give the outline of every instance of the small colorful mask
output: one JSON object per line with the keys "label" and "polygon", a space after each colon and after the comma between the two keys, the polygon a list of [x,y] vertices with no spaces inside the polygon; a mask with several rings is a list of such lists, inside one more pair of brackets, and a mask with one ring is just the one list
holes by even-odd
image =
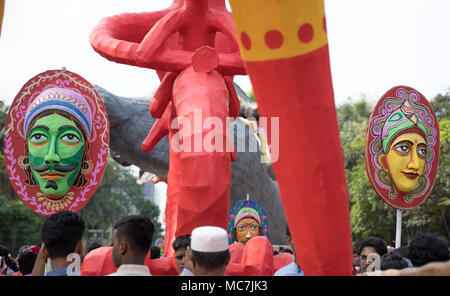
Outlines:
{"label": "small colorful mask", "polygon": [[268,229],[268,220],[265,212],[261,205],[254,201],[248,200],[241,200],[230,210],[229,216],[228,231],[229,242],[230,244],[236,241],[244,245],[251,238],[258,235],[262,235],[268,237],[269,232]]}

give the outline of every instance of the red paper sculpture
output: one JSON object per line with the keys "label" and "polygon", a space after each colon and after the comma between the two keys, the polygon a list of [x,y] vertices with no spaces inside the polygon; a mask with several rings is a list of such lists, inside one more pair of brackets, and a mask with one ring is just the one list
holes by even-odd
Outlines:
{"label": "red paper sculpture", "polygon": [[[307,275],[351,275],[352,267],[352,254],[349,209],[343,159],[333,95],[323,1],[295,0],[230,0],[232,12],[240,42],[240,52],[251,80],[260,116],[279,118],[279,151],[272,150],[272,154],[278,154],[278,160],[272,164],[280,189],[280,196],[295,245],[297,262]],[[270,128],[268,128],[268,139],[271,139]]]}
{"label": "red paper sculpture", "polygon": [[425,97],[415,89],[405,86],[396,86],[384,94],[377,104],[372,114],[367,128],[365,157],[366,171],[372,186],[380,198],[392,207],[399,209],[411,209],[423,203],[431,191],[437,171],[439,158],[439,131],[438,122],[432,109]]}
{"label": "red paper sculpture", "polygon": [[5,162],[10,181],[19,198],[31,209],[41,215],[51,215],[62,210],[78,211],[88,202],[100,183],[106,166],[109,144],[109,122],[103,102],[93,86],[79,75],[66,70],[55,70],[42,73],[34,77],[25,84],[19,92],[11,105],[6,122],[4,145]]}
{"label": "red paper sculpture", "polygon": [[153,117],[159,118],[142,145],[144,151],[150,151],[162,137],[169,133],[170,144],[170,165],[167,181],[168,185],[166,211],[166,222],[165,257],[173,254],[171,243],[177,236],[188,234],[197,226],[210,225],[226,228],[228,211],[231,168],[230,161],[235,159],[234,145],[226,136],[228,127],[227,116],[236,117],[239,113],[239,102],[232,83],[232,75],[246,74],[238,50],[237,39],[233,22],[223,0],[186,0],[175,1],[168,9],[156,12],[137,14],[124,14],[107,18],[101,21],[91,34],[90,41],[94,49],[103,56],[116,62],[156,69],[162,81],[151,102],[149,108]]}

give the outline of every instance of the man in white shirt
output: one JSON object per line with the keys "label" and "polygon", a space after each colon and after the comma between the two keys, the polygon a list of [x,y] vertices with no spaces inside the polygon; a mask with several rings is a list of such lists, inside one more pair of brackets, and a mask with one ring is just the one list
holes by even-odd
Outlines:
{"label": "man in white shirt", "polygon": [[112,259],[115,267],[118,268],[116,272],[108,275],[113,276],[151,276],[148,266],[144,264],[146,256],[149,250],[153,238],[154,226],[150,219],[145,216],[133,215],[124,218],[116,223],[113,239]]}
{"label": "man in white shirt", "polygon": [[[191,262],[193,275],[198,276],[224,276],[226,266],[230,259],[230,255],[228,245],[228,234],[226,230],[219,227],[211,226],[203,226],[197,228],[192,231],[190,247],[187,247],[186,254]],[[184,276],[188,274],[180,274]]]}

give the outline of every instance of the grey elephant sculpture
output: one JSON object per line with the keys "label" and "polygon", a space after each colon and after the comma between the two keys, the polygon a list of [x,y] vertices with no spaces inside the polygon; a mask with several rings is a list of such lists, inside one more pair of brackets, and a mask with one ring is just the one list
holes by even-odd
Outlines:
{"label": "grey elephant sculpture", "polygon": [[[241,118],[251,118],[258,119],[257,104],[248,98],[246,94],[235,83],[235,88],[240,101],[240,117],[230,125],[230,131],[234,138],[234,145],[242,147],[256,147],[256,149],[237,149],[237,160],[231,164],[232,171],[231,176],[230,207],[240,200],[245,199],[248,192],[251,199],[256,201],[262,205],[267,214],[269,222],[269,238],[272,244],[285,244],[286,220],[283,207],[280,201],[278,187],[274,178],[272,167],[260,161],[262,153],[258,145],[254,145],[258,138]],[[148,109],[150,98],[126,98],[117,96],[98,86],[95,86],[103,100],[110,120],[110,149],[112,157],[123,166],[135,165],[142,171],[150,172],[158,176],[167,176],[169,165],[169,140],[167,135],[148,153],[143,152],[141,148],[142,142],[157,119],[151,117]]]}

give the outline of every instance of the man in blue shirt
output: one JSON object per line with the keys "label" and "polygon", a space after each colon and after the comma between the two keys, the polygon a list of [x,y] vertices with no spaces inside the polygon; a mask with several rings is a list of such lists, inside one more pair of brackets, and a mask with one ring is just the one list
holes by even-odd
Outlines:
{"label": "man in blue shirt", "polygon": [[295,248],[294,246],[292,237],[289,230],[288,226],[286,226],[286,241],[291,248],[292,248],[294,256],[294,261],[291,263],[279,269],[275,272],[274,276],[304,276],[304,273],[302,269],[297,265],[296,260],[296,255]]}

